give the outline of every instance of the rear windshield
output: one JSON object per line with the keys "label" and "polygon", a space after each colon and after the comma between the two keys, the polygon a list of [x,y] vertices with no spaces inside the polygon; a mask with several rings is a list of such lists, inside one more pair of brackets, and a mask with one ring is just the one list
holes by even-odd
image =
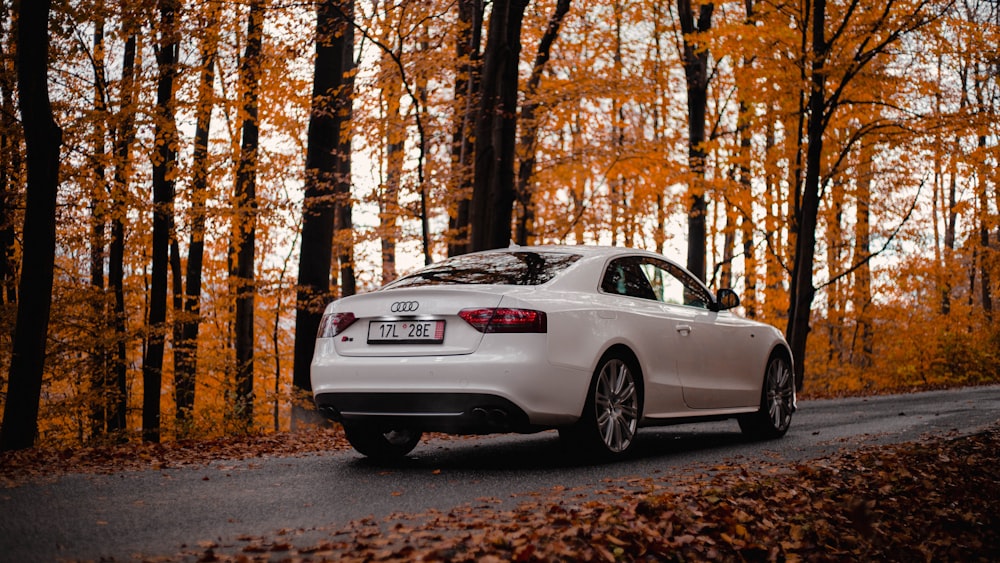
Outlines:
{"label": "rear windshield", "polygon": [[384,288],[389,289],[418,286],[468,284],[473,285],[538,285],[546,283],[579,259],[580,255],[550,252],[510,251],[506,252],[467,255],[451,258],[425,268],[389,284]]}

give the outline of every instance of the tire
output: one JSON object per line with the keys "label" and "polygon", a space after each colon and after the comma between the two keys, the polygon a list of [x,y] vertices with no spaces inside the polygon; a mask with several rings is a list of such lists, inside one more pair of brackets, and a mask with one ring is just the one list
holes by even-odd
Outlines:
{"label": "tire", "polygon": [[642,377],[635,361],[620,354],[610,354],[601,359],[593,376],[583,414],[578,423],[571,427],[559,430],[561,439],[573,448],[582,447],[582,453],[605,460],[623,458],[633,445],[642,411]]}
{"label": "tire", "polygon": [[387,430],[376,426],[365,424],[344,424],[345,436],[355,450],[368,457],[380,461],[389,461],[399,459],[405,456],[415,448],[421,439],[422,432],[407,428]]}
{"label": "tire", "polygon": [[787,357],[781,355],[772,355],[767,364],[762,387],[760,409],[755,413],[739,417],[738,422],[743,433],[753,439],[774,439],[783,436],[788,430],[795,407],[795,390],[793,373]]}

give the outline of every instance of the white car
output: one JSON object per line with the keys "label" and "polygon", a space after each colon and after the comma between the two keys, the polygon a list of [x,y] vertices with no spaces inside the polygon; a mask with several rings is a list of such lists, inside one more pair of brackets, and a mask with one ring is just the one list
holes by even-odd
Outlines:
{"label": "white car", "polygon": [[349,442],[362,454],[383,460],[407,455],[426,431],[464,434],[535,431],[556,428],[565,442],[607,459],[626,455],[639,427],[736,417],[743,432],[759,439],[784,436],[796,406],[791,353],[782,333],[772,326],[744,319],[729,310],[739,305],[737,293],[725,288],[714,295],[688,271],[656,253],[622,248],[579,246],[514,247],[453,257],[424,268],[372,292],[340,299],[327,306],[319,331],[310,377],[317,408],[343,425]]}

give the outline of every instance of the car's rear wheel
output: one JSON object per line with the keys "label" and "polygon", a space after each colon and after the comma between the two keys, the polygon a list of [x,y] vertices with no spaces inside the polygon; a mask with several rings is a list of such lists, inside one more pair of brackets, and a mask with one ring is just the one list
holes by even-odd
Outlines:
{"label": "car's rear wheel", "polygon": [[574,446],[579,445],[585,449],[585,453],[594,454],[605,459],[623,457],[633,445],[642,407],[641,374],[634,360],[622,354],[611,354],[603,358],[595,371],[582,417],[575,426],[560,430],[561,439]]}
{"label": "car's rear wheel", "polygon": [[392,429],[387,429],[368,424],[350,423],[345,423],[344,427],[346,438],[357,451],[366,456],[376,460],[387,461],[400,458],[411,452],[421,440],[422,432],[408,428]]}
{"label": "car's rear wheel", "polygon": [[788,430],[795,407],[795,397],[794,378],[789,361],[783,355],[773,355],[767,364],[762,388],[760,408],[757,412],[739,417],[738,421],[742,432],[753,439],[771,439],[783,436]]}

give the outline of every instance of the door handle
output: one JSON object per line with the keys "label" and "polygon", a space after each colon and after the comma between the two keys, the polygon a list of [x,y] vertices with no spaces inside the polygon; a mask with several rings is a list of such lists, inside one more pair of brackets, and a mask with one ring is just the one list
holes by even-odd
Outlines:
{"label": "door handle", "polygon": [[683,324],[681,325],[677,325],[676,328],[677,332],[678,332],[685,335],[690,333],[692,329],[690,325]]}

